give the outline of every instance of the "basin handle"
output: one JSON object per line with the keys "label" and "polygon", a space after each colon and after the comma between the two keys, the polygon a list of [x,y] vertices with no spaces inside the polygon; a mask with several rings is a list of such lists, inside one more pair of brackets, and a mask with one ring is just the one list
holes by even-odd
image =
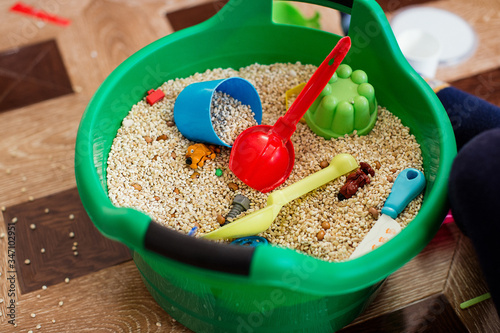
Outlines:
{"label": "basin handle", "polygon": [[218,243],[211,241],[190,236],[161,225],[155,221],[151,221],[146,232],[144,239],[144,247],[149,250],[168,258],[182,263],[200,268],[212,270],[231,274],[235,274],[247,276],[250,274],[250,267],[255,249],[255,247],[236,245]]}

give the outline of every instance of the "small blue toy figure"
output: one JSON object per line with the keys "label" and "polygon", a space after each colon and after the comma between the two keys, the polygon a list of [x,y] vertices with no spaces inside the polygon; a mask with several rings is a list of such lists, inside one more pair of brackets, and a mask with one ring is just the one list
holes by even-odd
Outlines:
{"label": "small blue toy figure", "polygon": [[264,238],[259,236],[248,236],[246,237],[238,238],[231,242],[231,244],[233,244],[245,246],[250,246],[254,247],[262,245],[267,245],[268,243],[267,239]]}

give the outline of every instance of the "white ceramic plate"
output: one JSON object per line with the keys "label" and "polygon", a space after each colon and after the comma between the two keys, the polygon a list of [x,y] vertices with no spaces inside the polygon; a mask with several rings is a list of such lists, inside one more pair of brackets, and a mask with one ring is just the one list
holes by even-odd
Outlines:
{"label": "white ceramic plate", "polygon": [[420,6],[410,6],[395,13],[390,22],[391,26],[396,37],[404,31],[418,29],[431,34],[438,39],[442,47],[439,59],[439,65],[451,65],[459,63],[465,60],[473,54],[477,46],[478,42],[476,34],[472,27],[461,17],[445,10],[430,7]]}

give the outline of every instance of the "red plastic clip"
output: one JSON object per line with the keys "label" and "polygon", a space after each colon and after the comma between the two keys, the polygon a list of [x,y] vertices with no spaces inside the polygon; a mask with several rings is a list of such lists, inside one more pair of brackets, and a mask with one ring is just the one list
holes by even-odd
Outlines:
{"label": "red plastic clip", "polygon": [[151,105],[152,105],[159,101],[165,97],[165,95],[162,90],[158,89],[156,90],[152,89],[148,91],[148,95],[146,98],[147,102]]}
{"label": "red plastic clip", "polygon": [[47,13],[42,10],[35,9],[34,7],[24,4],[20,2],[15,3],[10,9],[11,11],[20,13],[35,17],[51,23],[63,26],[68,26],[72,22],[68,19],[51,14]]}

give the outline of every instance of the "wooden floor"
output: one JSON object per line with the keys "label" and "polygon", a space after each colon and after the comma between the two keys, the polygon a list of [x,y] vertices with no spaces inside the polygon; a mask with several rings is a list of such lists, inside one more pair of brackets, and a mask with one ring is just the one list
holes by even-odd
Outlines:
{"label": "wooden floor", "polygon": [[[103,238],[94,228],[79,202],[73,170],[75,137],[81,116],[94,91],[112,70],[134,52],[159,38],[204,19],[223,5],[225,1],[211,2],[203,0],[129,0],[33,1],[25,0],[27,4],[71,20],[69,26],[59,26],[9,11],[14,1],[0,1],[0,203],[2,210],[0,228],[0,332],[179,332],[190,331],[174,320],[156,304],[145,288],[127,251],[122,245]],[[443,226],[432,242],[415,258],[389,278],[375,301],[345,332],[500,332],[500,321],[490,298],[463,311],[458,304],[488,292],[470,241],[452,223]],[[438,69],[437,77],[472,93],[482,92],[479,96],[500,106],[500,2],[496,0],[465,1],[393,1],[379,1],[389,18],[396,9],[417,3],[449,10],[460,15],[473,26],[479,37],[479,47],[473,57],[457,66]],[[341,33],[338,12],[322,11],[322,28],[335,33]],[[10,257],[7,225],[16,232],[15,257]],[[307,17],[320,7],[298,4]],[[15,314],[16,327],[9,323]]]}

